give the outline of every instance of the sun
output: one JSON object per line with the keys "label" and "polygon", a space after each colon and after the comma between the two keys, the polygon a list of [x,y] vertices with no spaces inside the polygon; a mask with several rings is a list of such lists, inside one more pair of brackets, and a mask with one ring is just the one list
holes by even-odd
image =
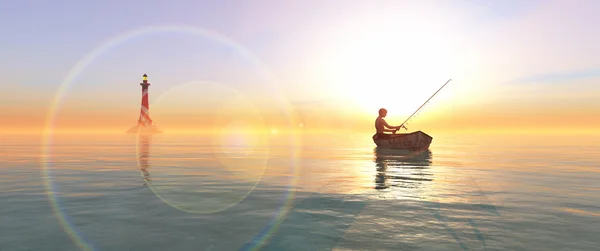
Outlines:
{"label": "sun", "polygon": [[334,86],[337,95],[350,101],[367,113],[376,113],[379,108],[386,108],[392,114],[410,114],[415,110],[447,80],[451,77],[452,68],[449,63],[450,49],[434,35],[417,29],[396,32],[392,29],[385,29],[372,29],[358,33],[354,38],[347,39],[339,46],[336,59]]}

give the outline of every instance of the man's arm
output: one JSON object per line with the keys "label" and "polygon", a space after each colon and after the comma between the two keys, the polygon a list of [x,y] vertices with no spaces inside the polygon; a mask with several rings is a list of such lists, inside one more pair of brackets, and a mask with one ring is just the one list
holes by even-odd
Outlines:
{"label": "man's arm", "polygon": [[400,126],[390,126],[384,119],[383,121],[383,125],[388,128],[392,128],[388,130],[389,129],[384,129],[384,131],[391,132],[395,132],[400,129]]}

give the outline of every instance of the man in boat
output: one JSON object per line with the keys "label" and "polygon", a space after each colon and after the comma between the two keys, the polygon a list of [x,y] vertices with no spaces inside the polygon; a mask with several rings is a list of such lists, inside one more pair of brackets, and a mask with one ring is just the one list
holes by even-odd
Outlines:
{"label": "man in boat", "polygon": [[[407,128],[403,126],[391,126],[386,122],[384,118],[385,118],[387,114],[387,110],[383,108],[382,108],[380,109],[379,110],[379,115],[376,120],[375,122],[376,134],[376,138],[382,138],[389,137],[392,135],[390,134],[385,134],[385,132],[391,132],[394,134],[402,127]],[[385,128],[390,128],[388,129]]]}

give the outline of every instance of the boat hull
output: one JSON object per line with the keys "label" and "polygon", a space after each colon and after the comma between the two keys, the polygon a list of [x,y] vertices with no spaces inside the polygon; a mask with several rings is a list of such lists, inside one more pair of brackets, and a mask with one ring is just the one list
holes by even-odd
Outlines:
{"label": "boat hull", "polygon": [[379,148],[396,149],[415,151],[420,151],[428,149],[432,141],[432,137],[420,131],[415,131],[417,132],[398,134],[392,134],[386,137],[378,138],[376,133],[372,138],[374,142]]}

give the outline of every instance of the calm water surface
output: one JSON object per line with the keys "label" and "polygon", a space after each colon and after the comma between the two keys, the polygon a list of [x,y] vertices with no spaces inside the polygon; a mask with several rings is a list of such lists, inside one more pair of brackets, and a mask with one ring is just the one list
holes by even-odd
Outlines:
{"label": "calm water surface", "polygon": [[123,135],[88,136],[84,135],[66,135],[50,137],[45,143],[39,136],[0,136],[0,250],[354,250],[598,250],[600,240],[600,136],[435,136],[430,151],[411,153],[375,149],[369,135],[341,136],[307,135],[293,137],[281,134],[268,136],[234,135],[226,137],[166,134],[150,137]]}

